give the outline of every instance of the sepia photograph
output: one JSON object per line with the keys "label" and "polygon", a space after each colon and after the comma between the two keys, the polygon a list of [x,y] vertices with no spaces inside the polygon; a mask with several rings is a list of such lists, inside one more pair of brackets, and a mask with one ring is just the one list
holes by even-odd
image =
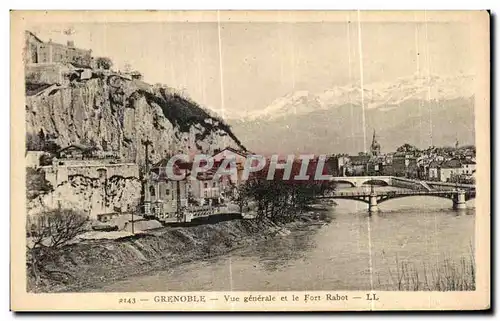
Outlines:
{"label": "sepia photograph", "polygon": [[489,307],[490,276],[489,15],[486,11],[162,11],[158,12],[80,11],[11,11],[11,16],[12,130],[11,290],[14,310],[46,309],[201,310],[328,310],[485,309]]}

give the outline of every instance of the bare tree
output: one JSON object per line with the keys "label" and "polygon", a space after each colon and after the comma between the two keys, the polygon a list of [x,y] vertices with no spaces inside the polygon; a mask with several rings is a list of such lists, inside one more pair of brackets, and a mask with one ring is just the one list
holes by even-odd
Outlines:
{"label": "bare tree", "polygon": [[55,270],[48,270],[44,262],[51,257],[59,249],[66,245],[77,236],[85,232],[87,227],[88,218],[82,214],[73,210],[60,208],[34,216],[29,216],[27,230],[28,234],[27,251],[27,260],[28,270],[32,275],[37,283],[40,279],[40,274],[51,275],[56,273],[69,275],[67,272]]}

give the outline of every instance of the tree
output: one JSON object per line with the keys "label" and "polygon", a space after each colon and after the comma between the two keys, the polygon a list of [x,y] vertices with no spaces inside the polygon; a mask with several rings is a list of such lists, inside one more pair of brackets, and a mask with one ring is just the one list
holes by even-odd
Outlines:
{"label": "tree", "polygon": [[29,151],[43,151],[45,147],[46,142],[46,138],[47,138],[42,128],[40,130],[37,134],[30,132],[26,133],[26,150]]}
{"label": "tree", "polygon": [[51,155],[47,154],[42,154],[39,158],[39,162],[40,166],[45,166],[52,165],[53,163],[53,157]]}
{"label": "tree", "polygon": [[111,59],[107,57],[99,57],[97,58],[96,59],[96,64],[98,69],[103,69],[107,70],[111,69],[111,68],[113,64]]}
{"label": "tree", "polygon": [[51,276],[54,274],[64,274],[68,275],[68,273],[63,271],[48,270],[45,262],[56,255],[58,250],[67,244],[77,236],[85,232],[87,227],[88,218],[82,214],[73,210],[60,208],[34,216],[28,216],[27,231],[29,237],[27,243],[27,260],[28,270],[34,278],[37,283],[42,273],[46,276]]}
{"label": "tree", "polygon": [[407,143],[405,143],[405,144],[399,147],[398,147],[396,151],[399,152],[408,153],[412,153],[419,152],[419,149],[416,147]]}
{"label": "tree", "polygon": [[45,148],[46,137],[44,133],[43,129],[40,129],[39,133],[38,133],[40,148],[40,150],[43,150],[44,146]]}
{"label": "tree", "polygon": [[41,195],[46,194],[53,191],[53,187],[47,179],[46,181],[44,172],[40,169],[37,170],[29,167],[26,170],[26,195],[29,200],[33,199]]}
{"label": "tree", "polygon": [[52,154],[57,154],[60,149],[60,148],[59,144],[56,143],[54,139],[50,139],[45,142],[44,151],[48,152]]}
{"label": "tree", "polygon": [[104,151],[108,151],[108,143],[103,137],[101,140],[101,146],[103,150]]}
{"label": "tree", "polygon": [[[335,188],[334,184],[327,180],[316,180],[313,178],[316,170],[313,160],[308,168],[307,174],[311,179],[305,180],[283,179],[284,172],[283,169],[276,170],[273,179],[267,180],[268,167],[256,173],[243,184],[238,187],[236,201],[241,208],[245,207],[251,202],[257,205],[257,218],[266,218],[276,221],[289,221],[301,214],[316,198],[316,196],[323,195]],[[301,162],[296,160],[292,167],[292,178],[300,172]]]}
{"label": "tree", "polygon": [[26,133],[26,146],[25,144],[26,151],[35,151],[39,150],[40,143],[39,142],[39,136],[33,133]]}

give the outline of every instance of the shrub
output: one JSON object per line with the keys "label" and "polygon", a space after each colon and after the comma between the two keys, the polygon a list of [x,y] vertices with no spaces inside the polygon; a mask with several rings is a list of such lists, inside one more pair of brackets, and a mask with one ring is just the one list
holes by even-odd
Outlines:
{"label": "shrub", "polygon": [[[208,131],[221,130],[227,133],[242,149],[246,150],[245,148],[231,130],[230,126],[221,119],[216,116],[212,116],[211,113],[200,106],[189,98],[183,96],[175,91],[173,92],[168,88],[160,87],[155,89],[155,93],[151,93],[143,90],[138,90],[146,99],[149,104],[153,103],[161,107],[164,115],[170,122],[178,127],[183,132],[189,132],[191,126],[198,124],[205,128]],[[209,122],[206,120],[212,120]]]}
{"label": "shrub", "polygon": [[36,170],[32,168],[27,168],[26,177],[26,188],[27,198],[30,200],[34,199],[39,196],[53,191],[52,185],[46,180],[44,172],[40,169]]}
{"label": "shrub", "polygon": [[96,65],[98,69],[103,69],[107,70],[111,69],[111,68],[113,64],[111,59],[107,57],[99,57],[97,58],[96,59]]}

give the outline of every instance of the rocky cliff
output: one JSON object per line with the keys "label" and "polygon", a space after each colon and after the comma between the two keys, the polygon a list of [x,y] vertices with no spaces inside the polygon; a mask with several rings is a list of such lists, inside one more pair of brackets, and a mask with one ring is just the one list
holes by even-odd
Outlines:
{"label": "rocky cliff", "polygon": [[[192,154],[197,153],[213,154],[217,150],[229,147],[244,149],[229,127],[218,117],[166,86],[151,86],[141,81],[108,71],[100,70],[86,71],[85,77],[73,71],[65,72],[64,77],[43,77],[44,70],[29,74],[26,78],[26,146],[28,150],[47,150],[51,151],[74,144],[88,145],[120,157],[121,162],[136,163],[140,165],[145,162],[145,147],[143,142],[150,140],[150,161],[154,163],[174,153]],[[119,211],[123,212],[135,210],[140,200],[141,185],[138,174],[113,176],[104,184],[94,177],[83,171],[77,175],[68,175],[67,180],[50,187],[40,173],[27,171],[27,214],[38,214],[59,205],[88,213]],[[52,83],[51,79],[59,79]]]}
{"label": "rocky cliff", "polygon": [[139,80],[131,79],[113,72],[94,70],[88,79],[68,76],[63,84],[36,83],[27,78],[26,85],[26,116],[27,137],[34,136],[41,132],[47,137],[53,138],[56,144],[61,147],[76,143],[93,145],[105,151],[113,152],[119,155],[123,161],[143,163],[145,158],[144,140],[151,140],[151,161],[155,162],[174,152],[194,153],[199,152],[211,154],[216,150],[229,146],[240,149],[244,148],[225,123],[221,119],[207,111],[191,100],[180,95],[170,88],[149,85]]}

